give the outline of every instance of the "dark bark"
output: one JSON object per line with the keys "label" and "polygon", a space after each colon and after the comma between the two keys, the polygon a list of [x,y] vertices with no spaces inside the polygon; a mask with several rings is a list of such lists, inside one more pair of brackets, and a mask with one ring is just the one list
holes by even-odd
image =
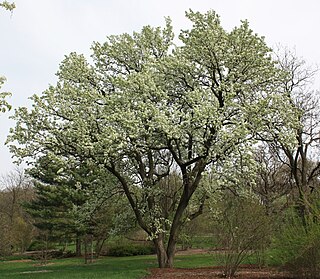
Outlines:
{"label": "dark bark", "polygon": [[133,210],[138,223],[143,230],[147,232],[148,235],[151,235],[151,231],[148,227],[146,223],[144,222],[139,210],[136,202],[131,191],[130,192],[129,186],[126,180],[121,174],[119,171],[118,172],[113,164],[110,168],[110,166],[106,166],[107,169],[118,179],[121,184],[125,194],[129,202],[131,207]]}
{"label": "dark bark", "polygon": [[159,268],[169,267],[167,265],[167,261],[168,259],[166,251],[164,247],[164,243],[163,234],[160,234],[157,239],[156,237],[153,241],[156,251],[158,263]]}
{"label": "dark bark", "polygon": [[87,264],[88,262],[88,241],[87,234],[84,239],[84,250],[85,248],[84,257],[84,263]]}
{"label": "dark bark", "polygon": [[183,225],[183,215],[187,207],[192,196],[200,183],[201,177],[205,167],[205,164],[203,160],[199,160],[195,165],[191,172],[194,175],[190,177],[190,171],[188,173],[186,168],[182,167],[183,181],[184,189],[180,200],[174,216],[170,231],[169,238],[166,251],[167,251],[167,262],[166,267],[173,267],[173,262],[176,246],[177,241],[181,228]]}
{"label": "dark bark", "polygon": [[[176,245],[181,228],[184,222],[183,220],[185,211],[192,196],[200,183],[201,177],[206,165],[205,161],[202,157],[198,157],[184,164],[181,161],[176,154],[176,160],[180,167],[182,173],[183,191],[176,210],[175,210],[173,219],[169,234],[167,245],[165,243],[163,234],[158,235],[153,241],[156,250],[159,268],[163,268],[165,267],[169,268],[173,267],[173,262],[175,253]],[[138,223],[142,229],[146,231],[149,236],[152,236],[156,229],[152,227],[152,225],[146,223],[139,209],[137,201],[132,192],[130,191],[128,182],[122,174],[116,169],[115,165],[107,166],[107,168],[110,172],[117,177],[132,208],[136,217]],[[146,199],[149,211],[152,211],[155,206],[154,196],[150,196]],[[141,169],[140,172],[141,177],[146,177],[145,167],[138,157],[139,164]],[[149,157],[149,162],[152,160]],[[192,163],[195,166],[191,167]]]}
{"label": "dark bark", "polygon": [[44,238],[44,246],[42,248],[42,264],[45,265],[47,264],[48,256],[48,233],[45,233]]}
{"label": "dark bark", "polygon": [[90,263],[93,263],[94,254],[93,243],[93,235],[90,235]]}
{"label": "dark bark", "polygon": [[102,238],[104,239],[98,239],[96,243],[95,251],[96,255],[96,258],[99,258],[101,254],[102,249],[105,242],[106,238]]}
{"label": "dark bark", "polygon": [[91,234],[86,234],[84,240],[85,255],[84,256],[85,264],[92,263],[93,261],[93,235]]}
{"label": "dark bark", "polygon": [[81,250],[82,246],[81,239],[79,235],[77,235],[76,242],[76,256],[79,257],[82,255],[82,248]]}

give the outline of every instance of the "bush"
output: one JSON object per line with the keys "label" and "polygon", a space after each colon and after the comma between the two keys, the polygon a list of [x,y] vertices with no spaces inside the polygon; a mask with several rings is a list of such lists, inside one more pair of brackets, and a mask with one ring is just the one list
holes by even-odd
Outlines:
{"label": "bush", "polygon": [[264,207],[253,198],[243,197],[231,195],[225,195],[216,205],[218,212],[215,216],[214,228],[215,236],[219,246],[218,249],[222,250],[221,254],[219,253],[220,259],[224,267],[223,274],[225,277],[229,278],[234,276],[239,266],[248,256],[263,250],[270,242],[272,227],[270,218],[265,213]]}
{"label": "bush", "polygon": [[39,251],[47,248],[48,249],[54,249],[55,247],[56,246],[52,243],[50,243],[46,244],[45,241],[40,240],[36,240],[32,242],[28,248],[27,251]]}
{"label": "bush", "polygon": [[143,244],[129,243],[125,243],[123,244],[118,244],[111,246],[107,249],[107,255],[110,256],[120,257],[125,256],[145,255],[149,255],[155,253],[153,245],[149,244]]}
{"label": "bush", "polygon": [[282,267],[290,272],[298,278],[308,278],[313,279],[320,278],[320,224],[311,218],[307,220],[305,225],[293,210],[289,214],[287,221],[273,241],[272,250],[274,260],[278,261],[282,266]]}

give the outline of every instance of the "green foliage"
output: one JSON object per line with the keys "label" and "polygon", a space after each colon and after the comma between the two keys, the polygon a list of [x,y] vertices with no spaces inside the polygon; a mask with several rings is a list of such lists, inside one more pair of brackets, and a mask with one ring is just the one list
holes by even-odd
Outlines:
{"label": "green foliage", "polygon": [[50,233],[50,239],[59,238],[64,235],[73,233],[77,231],[74,220],[70,214],[70,210],[72,206],[72,201],[66,199],[68,195],[64,188],[51,187],[47,185],[37,182],[39,183],[35,183],[36,199],[24,204],[24,206],[29,214],[34,218],[34,225],[46,234]]}
{"label": "green foliage", "polygon": [[291,209],[287,214],[287,217],[284,224],[274,239],[272,245],[271,254],[273,258],[272,260],[278,263],[283,267],[299,278],[320,278],[320,225],[317,219],[311,218],[307,220],[306,224],[302,224],[304,223],[294,210]]}
{"label": "green foliage", "polygon": [[25,176],[23,171],[16,169],[16,170],[1,177],[0,182],[2,189],[0,192],[0,240],[1,238],[0,247],[0,255],[15,253],[17,252],[22,253],[28,248],[35,233],[32,221],[21,205],[24,202],[31,200],[33,196],[33,191],[31,183]]}
{"label": "green foliage", "polygon": [[34,240],[30,245],[27,250],[28,251],[40,251],[46,248],[49,249],[53,249],[55,248],[55,244],[53,243],[48,243],[48,244],[43,241],[38,240]]}
{"label": "green foliage", "polygon": [[0,255],[3,256],[11,255],[12,253],[12,248],[10,242],[10,232],[6,225],[3,225],[2,229],[0,232],[0,237],[1,241],[0,242]]}
{"label": "green foliage", "polygon": [[115,244],[110,246],[107,250],[107,255],[110,256],[121,257],[126,256],[147,255],[155,254],[155,250],[153,244],[151,243],[146,244],[128,243],[118,243],[120,244]]}
{"label": "green foliage", "polygon": [[146,255],[155,254],[155,250],[153,245],[152,242],[141,240],[132,240],[127,238],[123,236],[116,236],[109,239],[108,239],[104,245],[103,251],[102,253],[109,256],[122,257],[127,256]]}
{"label": "green foliage", "polygon": [[[28,172],[35,180],[34,184],[35,192],[35,199],[23,205],[35,220],[34,224],[38,228],[52,240],[71,240],[87,233],[93,234],[97,239],[103,239],[107,237],[109,232],[112,228],[112,219],[115,211],[118,204],[115,199],[110,199],[114,194],[111,190],[118,187],[111,177],[101,172],[99,168],[83,163],[76,166],[72,165],[66,165],[65,162],[54,156],[47,156],[43,155],[37,162]],[[116,200],[122,200],[118,196]]]}

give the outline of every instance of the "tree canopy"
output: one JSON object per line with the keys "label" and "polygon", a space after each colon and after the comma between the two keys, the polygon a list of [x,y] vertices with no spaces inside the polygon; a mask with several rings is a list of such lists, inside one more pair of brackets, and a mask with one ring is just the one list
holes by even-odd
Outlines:
{"label": "tree canopy", "polygon": [[[26,159],[31,165],[44,156],[52,156],[61,162],[64,168],[70,168],[79,162],[105,169],[118,179],[135,214],[138,223],[155,243],[160,267],[172,266],[175,246],[179,232],[185,221],[201,214],[206,195],[193,195],[202,184],[202,176],[208,172],[221,171],[226,163],[233,165],[238,154],[246,153],[250,158],[250,148],[258,139],[270,140],[276,138],[289,143],[294,141],[293,130],[297,122],[297,113],[282,85],[287,74],[272,58],[272,52],[263,39],[251,30],[247,21],[242,21],[240,25],[229,32],[221,26],[219,17],[213,10],[203,14],[189,10],[186,15],[193,25],[191,29],[182,31],[179,36],[180,42],[175,46],[170,19],[166,19],[165,28],[146,26],[139,32],[108,37],[104,43],[95,42],[92,47],[92,64],[82,55],[72,53],[63,60],[59,68],[57,84],[48,88],[41,96],[33,95],[33,109],[19,108],[15,113],[16,126],[10,133],[8,140],[12,152],[19,159]],[[167,188],[162,186],[171,181],[169,177],[174,173],[180,177],[176,192],[177,197],[166,213],[163,207],[163,198]],[[190,205],[193,198],[199,198],[196,204]]]}

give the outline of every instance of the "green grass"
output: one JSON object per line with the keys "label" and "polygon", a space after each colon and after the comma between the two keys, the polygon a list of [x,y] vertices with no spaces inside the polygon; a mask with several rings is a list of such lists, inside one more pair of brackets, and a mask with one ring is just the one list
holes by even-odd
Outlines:
{"label": "green grass", "polygon": [[[83,263],[83,259],[75,258],[55,260],[51,260],[47,266],[38,266],[39,261],[23,262],[12,262],[8,261],[0,262],[0,278],[29,279],[51,279],[56,278],[67,279],[71,279],[75,278],[80,279],[98,279],[102,278],[115,279],[134,279],[142,278],[148,274],[148,268],[157,267],[157,263],[156,256],[150,256],[116,257],[104,257],[91,264],[86,265]],[[211,266],[213,265],[213,256],[208,254],[202,255],[178,256],[175,259],[175,267],[185,268]]]}
{"label": "green grass", "polygon": [[97,260],[95,263],[86,265],[83,263],[83,259],[76,258],[68,259],[54,260],[50,261],[48,265],[42,266],[37,265],[38,261],[26,262],[0,262],[0,278],[29,279],[51,279],[55,278],[64,279],[101,279],[99,278],[122,279],[141,278],[148,274],[148,268],[155,267],[157,264],[155,256],[137,256],[135,257],[127,257],[119,258],[107,257]]}
{"label": "green grass", "polygon": [[216,264],[215,258],[213,255],[209,254],[202,254],[200,255],[195,255],[177,256],[175,257],[174,266],[174,267],[181,268],[188,268],[203,267],[207,267],[212,266]]}
{"label": "green grass", "polygon": [[[77,258],[62,259],[49,261],[49,264],[45,266],[38,266],[39,261],[23,262],[12,262],[8,261],[0,262],[0,278],[11,279],[51,279],[55,278],[60,279],[98,279],[102,278],[113,279],[140,279],[146,276],[149,268],[157,267],[156,255],[150,256],[113,257],[104,257],[91,264],[84,265],[83,259]],[[209,254],[177,256],[175,257],[174,266],[178,268],[208,267],[210,266],[219,265],[219,256],[207,253]],[[244,263],[253,263],[256,259],[250,258]]]}
{"label": "green grass", "polygon": [[28,260],[32,259],[32,257],[28,255],[12,255],[8,256],[0,256],[0,263],[4,261],[8,261],[21,260]]}

